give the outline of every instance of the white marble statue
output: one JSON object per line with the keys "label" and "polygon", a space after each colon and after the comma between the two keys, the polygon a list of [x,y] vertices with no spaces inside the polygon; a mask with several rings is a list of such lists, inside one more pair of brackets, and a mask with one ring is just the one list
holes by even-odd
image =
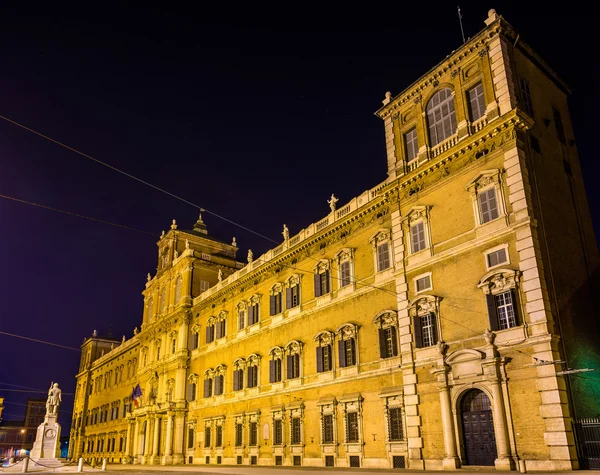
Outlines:
{"label": "white marble statue", "polygon": [[249,249],[248,252],[247,259],[248,263],[251,263],[253,260],[253,253],[251,249]]}
{"label": "white marble statue", "polygon": [[149,283],[152,278],[150,273],[148,273],[147,276],[147,280]]}
{"label": "white marble statue", "polygon": [[218,280],[220,283],[223,279],[223,273],[221,269],[219,269],[218,272]]}
{"label": "white marble statue", "polygon": [[230,244],[234,247],[237,247],[237,242],[235,237],[233,237],[232,242],[232,244]]}
{"label": "white marble statue", "polygon": [[59,386],[57,383],[53,383],[50,387],[46,404],[46,416],[53,415],[58,415],[58,409],[62,401],[62,392],[59,388]]}
{"label": "white marble statue", "polygon": [[177,224],[175,219],[172,220],[171,229],[177,229]]}
{"label": "white marble statue", "polygon": [[283,227],[282,236],[283,234],[284,241],[288,241],[289,239],[289,230],[286,224],[284,224]]}
{"label": "white marble statue", "polygon": [[330,207],[332,213],[333,212],[336,210],[336,205],[339,200],[340,199],[336,198],[334,194],[332,193],[330,200],[327,201]]}
{"label": "white marble statue", "polygon": [[189,249],[190,247],[189,241],[187,238],[185,241],[185,249]]}

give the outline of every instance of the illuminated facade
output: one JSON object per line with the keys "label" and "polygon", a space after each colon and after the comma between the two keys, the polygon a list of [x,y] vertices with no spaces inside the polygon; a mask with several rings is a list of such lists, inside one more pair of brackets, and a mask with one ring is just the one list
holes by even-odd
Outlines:
{"label": "illuminated facade", "polygon": [[[484,29],[396,97],[388,93],[376,114],[384,121],[388,179],[340,207],[332,197],[331,213],[292,236],[285,235],[281,245],[243,263],[236,260],[237,243],[227,244],[209,236],[201,217],[191,230],[180,230],[175,222],[158,242],[158,272],[146,282],[142,329],[124,343],[90,338],[83,343],[70,446],[71,455],[145,464],[224,464],[431,469],[454,469],[462,465],[489,465],[501,470],[571,469],[578,466],[570,418],[596,415],[594,387],[573,383],[569,393],[560,365],[539,363],[566,360],[572,366],[598,363],[586,321],[593,314],[590,281],[598,266],[598,255],[568,111],[566,86],[492,9]],[[139,408],[129,405],[133,386],[139,383],[144,393]],[[92,354],[94,345],[115,346],[102,356]]]}

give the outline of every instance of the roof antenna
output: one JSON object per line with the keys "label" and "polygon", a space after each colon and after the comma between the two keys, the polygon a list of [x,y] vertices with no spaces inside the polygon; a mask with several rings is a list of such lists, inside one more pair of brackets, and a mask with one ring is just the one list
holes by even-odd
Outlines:
{"label": "roof antenna", "polygon": [[463,27],[462,22],[462,18],[461,11],[459,6],[457,6],[457,8],[459,20],[463,42],[464,43],[466,42]]}

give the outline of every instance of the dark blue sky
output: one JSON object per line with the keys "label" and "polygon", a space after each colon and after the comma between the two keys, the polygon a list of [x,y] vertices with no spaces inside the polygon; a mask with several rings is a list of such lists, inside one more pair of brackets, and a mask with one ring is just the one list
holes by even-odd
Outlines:
{"label": "dark blue sky", "polygon": [[[386,172],[383,125],[374,115],[388,89],[396,95],[462,43],[455,4],[442,8],[423,3],[411,10],[375,5],[352,12],[346,5],[329,10],[305,4],[286,4],[284,9],[212,10],[104,7],[95,11],[47,4],[43,7],[23,3],[22,7],[2,7],[0,15],[0,113],[278,241],[283,222],[293,234],[328,213],[327,198],[335,192],[341,204],[383,180]],[[145,275],[156,268],[156,239],[175,217],[181,227],[190,227],[198,215],[194,208],[85,159],[0,120],[0,193],[153,232],[153,237],[0,199],[0,330],[76,347],[95,329],[129,337],[140,322]],[[571,113],[598,232],[600,192],[589,179],[597,170],[595,146],[599,64],[590,55],[590,45],[596,45],[597,16],[566,16],[564,11],[528,9],[521,4],[474,2],[461,4],[467,37],[479,32],[490,7],[496,8],[572,87]],[[0,335],[0,389],[9,384],[46,389],[54,379],[68,392],[73,391],[78,353]],[[272,246],[266,241],[206,214],[209,232],[225,241],[236,235],[242,261],[250,246],[256,257]],[[29,394],[0,391],[8,403],[24,403]],[[25,407],[7,403],[5,419],[18,419]],[[65,397],[63,424],[68,422],[72,398]]]}

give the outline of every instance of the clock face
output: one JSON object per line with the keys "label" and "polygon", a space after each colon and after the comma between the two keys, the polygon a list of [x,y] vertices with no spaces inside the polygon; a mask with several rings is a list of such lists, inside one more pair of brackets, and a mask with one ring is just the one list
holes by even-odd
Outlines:
{"label": "clock face", "polygon": [[45,433],[45,438],[50,439],[51,439],[55,438],[56,434],[56,431],[53,429],[48,429]]}

